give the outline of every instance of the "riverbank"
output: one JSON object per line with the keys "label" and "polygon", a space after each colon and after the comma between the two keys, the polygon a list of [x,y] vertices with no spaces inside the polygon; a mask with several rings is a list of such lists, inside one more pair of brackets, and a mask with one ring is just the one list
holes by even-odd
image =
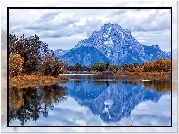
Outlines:
{"label": "riverbank", "polygon": [[9,82],[9,86],[11,87],[24,88],[30,87],[43,86],[47,86],[55,84],[61,82],[65,82],[69,80],[69,78],[65,76],[60,76],[56,78],[57,77],[49,76],[33,75],[22,75],[18,76],[15,77],[11,78],[10,78]]}

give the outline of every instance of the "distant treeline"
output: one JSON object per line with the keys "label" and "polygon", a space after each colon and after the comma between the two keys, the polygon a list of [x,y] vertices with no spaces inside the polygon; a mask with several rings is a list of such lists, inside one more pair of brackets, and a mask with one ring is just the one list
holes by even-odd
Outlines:
{"label": "distant treeline", "polygon": [[167,72],[171,70],[171,61],[167,59],[163,58],[160,58],[153,62],[146,62],[141,65],[140,65],[137,63],[125,64],[120,66],[120,65],[115,64],[103,63],[97,63],[91,66],[84,66],[78,63],[77,63],[73,66],[69,65],[68,67],[67,65],[67,70],[70,71],[100,71],[98,72],[107,71],[111,71],[115,73],[116,72],[122,71],[135,72]]}
{"label": "distant treeline", "polygon": [[135,63],[120,65],[105,63],[97,63],[93,65],[89,66],[84,66],[79,63],[77,63],[73,66],[68,64],[54,56],[54,53],[48,48],[48,44],[44,43],[40,41],[38,36],[36,35],[28,39],[23,36],[19,37],[14,34],[9,34],[9,69],[10,77],[12,77],[23,74],[38,74],[48,76],[53,76],[57,77],[60,74],[69,71],[89,71],[87,72],[96,71],[100,72],[105,71],[111,71],[114,73],[121,71],[138,72],[167,72],[171,70],[171,61],[167,59],[161,58],[153,62],[146,62],[141,65],[137,63]]}

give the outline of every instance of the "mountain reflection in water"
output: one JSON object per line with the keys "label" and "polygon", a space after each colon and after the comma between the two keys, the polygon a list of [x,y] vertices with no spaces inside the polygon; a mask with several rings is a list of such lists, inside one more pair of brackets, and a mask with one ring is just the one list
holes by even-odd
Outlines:
{"label": "mountain reflection in water", "polygon": [[142,83],[136,84],[136,82],[124,81],[118,83],[114,82],[98,81],[93,82],[95,83],[90,83],[86,81],[82,81],[84,82],[81,82],[80,86],[73,86],[73,89],[69,90],[68,94],[74,97],[75,99],[80,105],[88,107],[95,115],[100,115],[101,119],[105,122],[109,123],[112,122],[116,122],[120,121],[122,117],[128,117],[131,113],[132,110],[141,102],[150,100],[154,102],[158,102],[158,101],[164,93],[165,94],[170,94],[170,92],[161,92],[162,90],[166,91],[166,89],[170,90],[169,82],[165,82],[168,84],[158,91],[161,91],[159,92],[153,88],[155,85],[158,90],[158,86],[164,82],[154,82],[154,84],[147,81]]}
{"label": "mountain reflection in water", "polygon": [[[123,117],[129,117],[134,109],[138,105],[142,102],[150,100],[157,103],[161,97],[166,94],[170,95],[171,85],[170,81],[137,81],[113,79],[104,79],[84,77],[82,78],[72,76],[69,82],[65,83],[61,83],[56,85],[51,86],[31,88],[25,89],[18,89],[14,87],[10,89],[9,98],[9,121],[10,127],[13,120],[18,120],[22,126],[27,124],[24,124],[28,121],[34,121],[38,122],[39,115],[43,115],[44,117],[51,119],[48,115],[49,111],[54,109],[55,113],[59,113],[61,111],[55,110],[54,104],[61,105],[62,101],[64,100],[68,101],[68,96],[73,98],[79,105],[79,107],[85,107],[89,109],[93,114],[100,117],[103,122],[107,123],[116,123],[120,121]],[[20,124],[16,124],[17,126]],[[49,126],[52,124],[48,124]]]}

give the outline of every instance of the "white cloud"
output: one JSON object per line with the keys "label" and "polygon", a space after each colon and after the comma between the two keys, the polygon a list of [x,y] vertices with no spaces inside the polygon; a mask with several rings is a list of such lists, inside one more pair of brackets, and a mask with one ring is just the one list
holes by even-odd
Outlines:
{"label": "white cloud", "polygon": [[[160,46],[162,50],[167,51],[171,51],[171,30],[157,30],[159,31],[155,31],[141,32],[132,32],[132,36],[134,33],[134,37],[142,44],[145,45],[149,45],[149,46],[153,45],[157,45],[156,44]],[[174,41],[173,44],[174,45],[176,45]]]}
{"label": "white cloud", "polygon": [[136,35],[134,36],[137,41],[142,44],[144,44],[149,41],[147,40],[150,38],[146,37],[140,37],[142,36],[137,37]]}
{"label": "white cloud", "polygon": [[[40,36],[40,38],[51,38],[48,43],[51,48],[56,49],[54,44],[52,40],[56,38],[61,38],[61,40],[66,38],[69,39],[58,43],[61,44],[62,43],[66,46],[73,46],[64,48],[69,49],[76,45],[77,41],[72,44],[70,43],[74,38],[79,39],[87,38],[91,35],[93,31],[98,31],[104,23],[116,23],[120,25],[124,28],[130,29],[134,34],[137,32],[139,37],[145,35],[149,38],[142,37],[146,39],[137,39],[141,44],[146,43],[150,45],[155,44],[157,44],[165,49],[170,49],[170,35],[170,31],[167,31],[169,34],[157,34],[155,39],[149,36],[157,31],[165,31],[170,28],[170,19],[165,18],[170,18],[170,14],[169,10],[147,9],[133,10],[127,9],[106,9],[108,10],[100,9],[70,9],[66,10],[66,9],[53,10],[47,9],[49,10],[38,10],[34,9],[33,11],[24,9],[22,10],[14,10],[10,12],[10,31],[20,35],[23,31],[26,36],[30,36],[36,34]],[[165,41],[158,40],[158,36],[166,36]],[[29,14],[28,19],[21,19],[23,18],[27,18],[27,14]],[[145,34],[141,34],[142,31]],[[23,13],[21,16],[21,11]],[[34,15],[38,13],[38,15]]]}
{"label": "white cloud", "polygon": [[83,26],[87,24],[86,19],[87,18],[80,18],[80,21],[75,23],[76,26]]}

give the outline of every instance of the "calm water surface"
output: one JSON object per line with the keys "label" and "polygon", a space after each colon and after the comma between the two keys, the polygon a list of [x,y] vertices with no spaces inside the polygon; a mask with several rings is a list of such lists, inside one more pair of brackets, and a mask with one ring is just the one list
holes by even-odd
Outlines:
{"label": "calm water surface", "polygon": [[9,126],[132,126],[171,126],[171,85],[170,81],[151,81],[140,79],[128,79],[124,77],[120,78],[103,76],[89,75],[69,75],[70,79],[67,83],[60,83],[55,85],[49,86],[32,88],[22,89],[18,89],[14,87],[10,89],[9,96]]}

